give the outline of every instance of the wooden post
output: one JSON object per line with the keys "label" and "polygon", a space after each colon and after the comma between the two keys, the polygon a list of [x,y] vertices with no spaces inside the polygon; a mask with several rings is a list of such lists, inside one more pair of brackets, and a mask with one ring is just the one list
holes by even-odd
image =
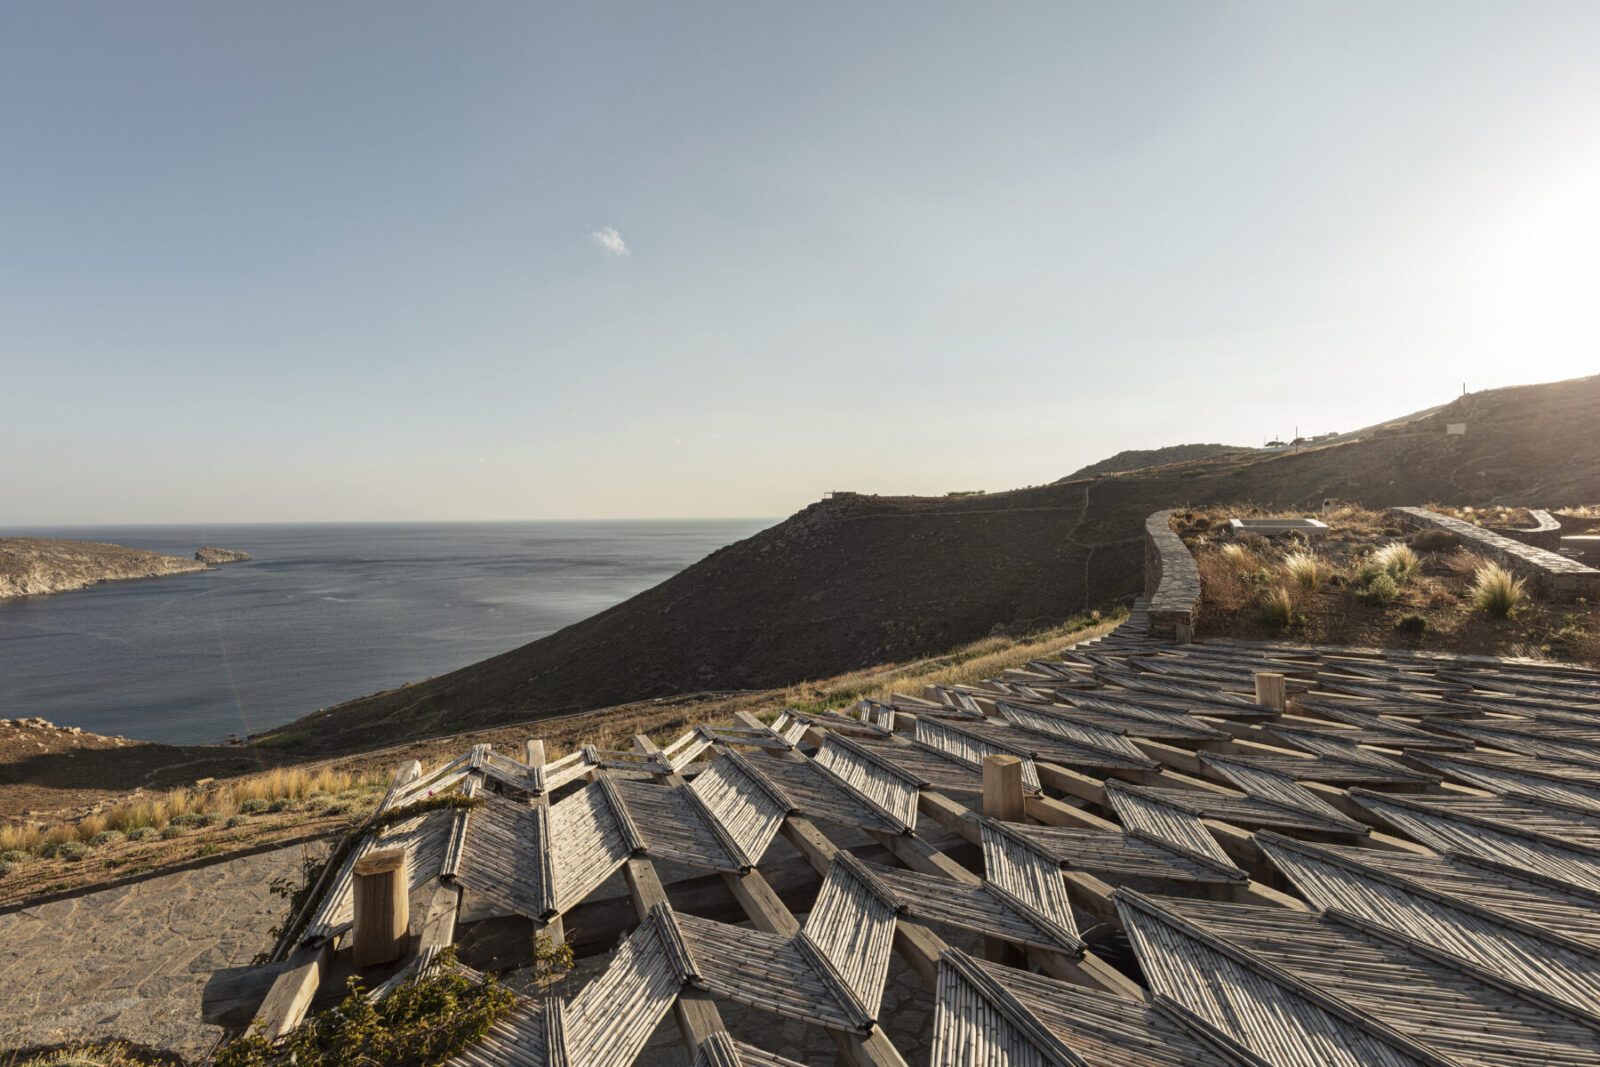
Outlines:
{"label": "wooden post", "polygon": [[407,854],[403,848],[370,853],[353,866],[354,922],[352,933],[354,962],[357,967],[367,967],[394,961],[404,953],[408,940],[409,914],[409,884]]}
{"label": "wooden post", "polygon": [[1005,821],[1020,822],[1025,820],[1025,805],[1022,780],[1022,762],[1019,757],[1010,755],[988,755],[983,758],[983,792],[982,809],[985,816]]}
{"label": "wooden post", "polygon": [[525,744],[524,763],[530,766],[542,766],[545,762],[545,746],[542,739],[529,739]]}
{"label": "wooden post", "polygon": [[1256,693],[1256,704],[1272,708],[1281,712],[1286,710],[1287,696],[1285,675],[1280,673],[1256,672],[1254,676]]}

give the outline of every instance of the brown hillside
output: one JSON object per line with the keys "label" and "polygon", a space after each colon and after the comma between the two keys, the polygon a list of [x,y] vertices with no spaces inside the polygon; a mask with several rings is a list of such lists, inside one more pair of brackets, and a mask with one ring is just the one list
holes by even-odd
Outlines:
{"label": "brown hillside", "polygon": [[[356,750],[423,736],[685,692],[770,687],[941,651],[999,628],[1022,630],[1128,600],[1142,587],[1142,521],[1152,510],[1187,503],[1246,501],[1282,508],[1310,507],[1328,495],[1376,507],[1431,501],[1552,505],[1600,501],[1600,376],[1465,396],[1432,415],[1359,441],[1275,455],[1216,456],[1185,463],[986,496],[943,498],[848,497],[816,504],[766,531],[717,552],[671,579],[599,615],[508,653],[430,680],[314,713],[283,729],[307,753]],[[1465,436],[1445,436],[1445,423],[1467,421]]]}

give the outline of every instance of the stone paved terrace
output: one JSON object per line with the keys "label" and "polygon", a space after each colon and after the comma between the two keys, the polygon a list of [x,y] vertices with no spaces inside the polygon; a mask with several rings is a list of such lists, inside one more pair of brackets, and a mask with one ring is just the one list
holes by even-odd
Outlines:
{"label": "stone paved terrace", "polygon": [[1594,598],[1600,595],[1600,571],[1561,555],[1445,515],[1420,507],[1400,507],[1391,510],[1404,523],[1416,527],[1444,530],[1512,572],[1527,579],[1545,600],[1570,601],[1579,597]]}
{"label": "stone paved terrace", "polygon": [[271,880],[295,873],[301,859],[300,847],[288,847],[0,915],[0,1050],[80,1040],[120,1039],[180,1054],[192,1063],[203,1059],[221,1036],[221,1028],[200,1021],[202,990],[216,969],[244,964],[268,945],[268,931],[281,917],[285,902],[267,892]]}

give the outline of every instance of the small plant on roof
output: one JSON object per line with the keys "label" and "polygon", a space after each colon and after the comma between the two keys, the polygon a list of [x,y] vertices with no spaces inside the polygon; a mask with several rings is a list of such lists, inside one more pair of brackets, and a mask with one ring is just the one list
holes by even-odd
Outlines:
{"label": "small plant on roof", "polygon": [[1495,618],[1509,618],[1521,607],[1527,598],[1525,579],[1516,576],[1495,562],[1486,562],[1476,570],[1469,592],[1473,606]]}
{"label": "small plant on roof", "polygon": [[378,1064],[408,1067],[442,1063],[482,1039],[492,1025],[515,1009],[516,998],[491,975],[473,977],[455,968],[454,948],[439,954],[435,969],[429,976],[409,982],[375,1004],[367,999],[356,976],[350,979],[348,996],[337,1006],[317,1015],[276,1043],[257,1036],[244,1037],[220,1048],[213,1062],[218,1067],[329,1067],[346,1064]]}

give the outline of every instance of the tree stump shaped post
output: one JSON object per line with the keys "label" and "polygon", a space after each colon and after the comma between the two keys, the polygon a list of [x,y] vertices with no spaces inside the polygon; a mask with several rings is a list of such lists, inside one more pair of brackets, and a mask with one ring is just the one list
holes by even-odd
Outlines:
{"label": "tree stump shaped post", "polygon": [[1280,711],[1285,711],[1287,698],[1286,677],[1282,673],[1262,672],[1254,673],[1257,704]]}
{"label": "tree stump shaped post", "polygon": [[404,848],[372,852],[357,862],[353,867],[354,921],[352,933],[353,961],[357,967],[368,967],[394,961],[404,954],[409,938],[409,885],[408,856]]}

